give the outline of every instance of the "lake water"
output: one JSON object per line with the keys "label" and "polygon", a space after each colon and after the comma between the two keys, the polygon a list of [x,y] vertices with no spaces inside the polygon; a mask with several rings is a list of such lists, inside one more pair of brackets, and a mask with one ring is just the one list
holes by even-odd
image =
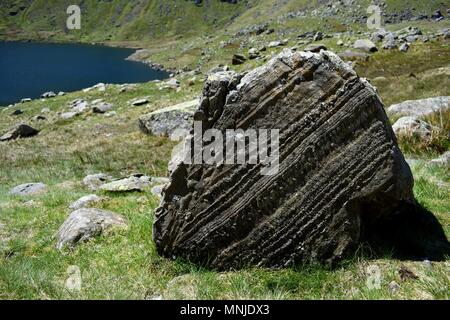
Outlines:
{"label": "lake water", "polygon": [[154,70],[143,63],[124,60],[135,50],[129,49],[77,44],[60,44],[13,42],[0,42],[0,107],[19,101],[23,98],[38,98],[44,92],[53,91],[57,93],[61,91],[67,92],[74,91],[89,87],[101,82],[106,83],[135,83],[167,78],[167,72]]}

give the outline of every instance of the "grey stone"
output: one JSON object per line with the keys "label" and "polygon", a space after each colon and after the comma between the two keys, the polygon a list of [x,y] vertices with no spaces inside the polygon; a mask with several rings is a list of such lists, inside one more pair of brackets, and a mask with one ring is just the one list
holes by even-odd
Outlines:
{"label": "grey stone", "polygon": [[430,163],[430,165],[443,167],[450,168],[450,151],[447,151],[439,157],[431,160]]}
{"label": "grey stone", "polygon": [[396,122],[392,127],[395,133],[398,137],[403,136],[417,136],[424,139],[430,137],[432,130],[432,126],[425,121],[421,120],[417,117],[405,116],[407,117],[402,117],[396,121]]}
{"label": "grey stone", "polygon": [[56,97],[56,94],[52,91],[48,91],[50,92],[46,92],[41,95],[41,98],[51,98]]}
{"label": "grey stone", "polygon": [[390,115],[397,116],[418,116],[418,117],[430,115],[442,111],[448,110],[450,107],[450,97],[446,96],[440,96],[442,97],[426,98],[428,99],[411,100],[405,101],[401,103],[390,106],[387,110]]}
{"label": "grey stone", "polygon": [[110,182],[100,186],[100,190],[111,192],[123,192],[142,191],[150,185],[150,178],[146,176],[138,177],[134,176],[127,178]]}
{"label": "grey stone", "polygon": [[161,197],[162,196],[162,192],[164,188],[167,185],[165,184],[161,185],[157,185],[153,187],[152,186],[151,193],[154,195],[158,197]]}
{"label": "grey stone", "polygon": [[25,112],[24,111],[20,109],[18,109],[14,110],[11,114],[13,116],[21,115]]}
{"label": "grey stone", "polygon": [[249,52],[249,59],[255,59],[259,57],[260,57],[260,52],[259,50],[255,48],[250,48],[248,54]]}
{"label": "grey stone", "polygon": [[144,105],[150,102],[149,101],[147,98],[139,98],[141,99],[136,99],[131,101],[131,104],[134,106],[139,106]]}
{"label": "grey stone", "polygon": [[82,197],[76,201],[71,204],[70,204],[69,208],[72,210],[77,210],[79,209],[88,207],[94,204],[98,203],[102,201],[102,198],[94,194],[90,194]]}
{"label": "grey stone", "polygon": [[1,136],[0,137],[0,141],[8,141],[17,139],[22,138],[26,138],[31,137],[36,135],[40,132],[39,131],[28,125],[23,123],[17,125],[12,128],[7,132]]}
{"label": "grey stone", "polygon": [[45,184],[41,183],[27,183],[14,187],[10,192],[11,195],[26,196],[30,196],[39,195],[43,194],[47,192],[47,187]]}
{"label": "grey stone", "polygon": [[247,60],[245,56],[241,54],[234,54],[232,60],[232,64],[235,65],[239,65],[245,63],[246,59]]}
{"label": "grey stone", "polygon": [[313,45],[309,45],[303,50],[306,51],[311,52],[318,53],[322,50],[327,50],[326,46],[322,44],[311,44]]}
{"label": "grey stone", "polygon": [[101,186],[110,181],[114,179],[110,176],[106,174],[102,173],[98,173],[98,174],[89,175],[84,178],[82,182],[87,187],[91,190],[95,191],[96,190]]}
{"label": "grey stone", "polygon": [[113,105],[109,103],[102,102],[97,104],[93,107],[93,112],[96,113],[104,114],[105,113],[112,110],[113,106]]}
{"label": "grey stone", "polygon": [[64,120],[68,120],[73,118],[79,115],[79,113],[77,112],[70,111],[68,112],[64,112],[60,114],[60,118]]}
{"label": "grey stone", "polygon": [[75,247],[79,242],[83,242],[100,235],[105,232],[117,228],[127,228],[127,223],[125,219],[119,215],[111,212],[97,209],[87,208],[82,208],[71,213],[69,216],[60,228],[57,234],[57,240],[56,247],[60,250],[67,246],[71,248]]}
{"label": "grey stone", "polygon": [[163,82],[159,83],[159,88],[162,89],[170,89],[177,90],[179,89],[181,84],[180,81],[175,78],[172,78],[168,80]]}
{"label": "grey stone", "polygon": [[269,48],[273,48],[282,46],[283,45],[281,41],[273,41],[269,43],[267,47]]}
{"label": "grey stone", "polygon": [[147,134],[170,137],[174,139],[182,138],[183,136],[182,132],[189,131],[192,124],[194,113],[200,101],[196,99],[152,112],[139,118],[139,126],[142,131]]}
{"label": "grey stone", "polygon": [[103,83],[99,83],[91,87],[83,89],[83,92],[87,93],[88,92],[92,92],[90,91],[96,90],[102,92],[106,91],[106,85]]}
{"label": "grey stone", "polygon": [[361,50],[367,52],[374,52],[378,51],[378,50],[376,46],[373,42],[368,39],[360,39],[355,42],[353,47],[356,49]]}
{"label": "grey stone", "polygon": [[77,99],[73,101],[72,101],[70,105],[70,112],[75,112],[77,115],[87,111],[89,110],[89,103],[83,99]]}
{"label": "grey stone", "polygon": [[404,52],[410,51],[409,50],[410,47],[408,43],[404,43],[399,47],[399,51]]}

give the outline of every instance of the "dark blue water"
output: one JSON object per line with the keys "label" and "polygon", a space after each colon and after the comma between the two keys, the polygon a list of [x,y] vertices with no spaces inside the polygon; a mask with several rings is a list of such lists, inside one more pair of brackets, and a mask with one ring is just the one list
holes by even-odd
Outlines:
{"label": "dark blue water", "polygon": [[166,78],[167,74],[161,71],[154,70],[142,63],[124,60],[135,50],[129,49],[77,44],[57,44],[13,42],[0,42],[0,107],[19,101],[23,98],[38,98],[43,93],[49,91],[57,92],[62,91],[69,92],[89,87],[101,82],[106,83],[135,83]]}

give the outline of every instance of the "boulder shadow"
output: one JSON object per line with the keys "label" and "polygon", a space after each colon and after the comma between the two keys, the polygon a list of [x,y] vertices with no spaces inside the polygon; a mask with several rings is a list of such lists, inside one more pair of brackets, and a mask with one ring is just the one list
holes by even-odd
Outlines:
{"label": "boulder shadow", "polygon": [[406,204],[398,214],[375,221],[368,222],[363,220],[362,231],[362,241],[370,246],[373,254],[377,257],[385,257],[388,252],[392,258],[402,260],[409,260],[422,261],[426,259],[434,261],[443,261],[450,258],[450,244],[442,226],[434,214],[418,203],[414,204]]}

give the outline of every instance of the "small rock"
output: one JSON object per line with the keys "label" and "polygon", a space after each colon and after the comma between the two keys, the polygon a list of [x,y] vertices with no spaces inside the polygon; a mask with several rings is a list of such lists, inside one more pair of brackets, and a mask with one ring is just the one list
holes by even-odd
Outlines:
{"label": "small rock", "polygon": [[49,113],[52,111],[48,108],[43,108],[41,111],[41,113]]}
{"label": "small rock", "polygon": [[392,127],[397,137],[404,136],[417,136],[423,138],[428,138],[431,134],[432,129],[431,125],[424,121],[419,119],[416,117],[407,116],[399,119],[396,122]]}
{"label": "small rock", "polygon": [[78,114],[79,116],[79,113],[70,111],[71,112],[64,112],[60,114],[60,118],[64,120],[68,120],[73,118],[77,116]]}
{"label": "small rock", "polygon": [[91,87],[84,89],[83,88],[83,92],[87,93],[88,92],[95,90],[97,90],[101,92],[104,92],[106,89],[106,85],[103,83],[99,83]]}
{"label": "small rock", "polygon": [[15,116],[20,115],[24,113],[24,111],[20,109],[16,109],[13,113],[10,114],[13,116]]}
{"label": "small rock", "polygon": [[107,174],[99,173],[100,174],[95,174],[86,176],[83,180],[83,184],[93,191],[98,190],[99,187],[112,180],[113,178]]}
{"label": "small rock", "polygon": [[447,151],[439,157],[431,160],[430,163],[430,165],[434,166],[438,166],[450,168],[450,151]]}
{"label": "small rock", "polygon": [[139,106],[144,105],[150,102],[149,101],[147,98],[142,98],[140,99],[136,99],[131,101],[131,104],[134,106]]}
{"label": "small rock", "polygon": [[245,63],[246,59],[247,60],[245,56],[241,54],[234,54],[232,60],[232,64],[235,65],[239,65]]}
{"label": "small rock", "polygon": [[76,201],[72,203],[69,207],[70,209],[75,210],[88,207],[93,204],[101,202],[102,198],[94,194],[90,194],[92,195],[87,195],[82,197]]}
{"label": "small rock", "polygon": [[121,93],[130,92],[134,91],[137,87],[137,85],[135,84],[123,84],[119,86],[119,92]]}
{"label": "small rock", "polygon": [[433,267],[432,262],[429,260],[426,259],[422,261],[422,262],[427,269],[432,269]]}
{"label": "small rock", "polygon": [[314,36],[313,41],[319,41],[323,40],[324,36],[322,32],[317,32]]}
{"label": "small rock", "polygon": [[259,57],[260,57],[260,53],[258,49],[255,48],[251,48],[248,53],[249,53],[249,59],[255,59]]}
{"label": "small rock", "polygon": [[200,100],[196,99],[152,112],[139,118],[139,126],[142,132],[153,135],[165,136],[173,138],[176,140],[183,136],[172,137],[172,135],[182,131],[188,133],[191,128],[193,120],[194,112],[197,108]]}
{"label": "small rock", "polygon": [[397,40],[393,38],[389,38],[382,44],[383,49],[388,50],[396,49],[398,47],[397,42]]}
{"label": "small rock", "polygon": [[42,121],[46,120],[46,117],[45,117],[41,115],[37,115],[33,117],[32,120],[35,121]]}
{"label": "small rock", "polygon": [[441,21],[440,20],[442,17],[443,19],[443,16],[440,10],[436,10],[432,15],[431,18],[437,20]]}
{"label": "small rock", "polygon": [[180,86],[180,80],[179,82],[176,78],[172,78],[167,81],[160,83],[159,88],[162,89],[171,89],[178,90]]}
{"label": "small rock", "polygon": [[395,294],[400,288],[400,286],[397,282],[393,281],[392,280],[389,284],[389,290],[391,294]]}
{"label": "small rock", "polygon": [[99,189],[104,191],[113,192],[123,192],[142,191],[150,185],[150,178],[146,176],[138,177],[131,176],[133,177],[126,178],[121,180],[113,181],[109,183],[102,185]]}
{"label": "small rock", "polygon": [[440,96],[442,97],[427,98],[429,99],[411,100],[405,101],[401,103],[390,106],[387,110],[390,115],[399,116],[397,115],[412,116],[419,116],[417,117],[425,116],[442,111],[448,110],[450,107],[450,97],[446,96]]}
{"label": "small rock", "polygon": [[98,113],[103,114],[109,111],[113,108],[113,105],[109,103],[102,102],[100,103],[95,105],[93,109],[94,114],[95,113]]}
{"label": "small rock", "polygon": [[164,184],[162,185],[157,185],[153,187],[152,186],[151,193],[154,195],[158,197],[161,197],[162,196],[162,192],[164,188],[166,185]]}
{"label": "small rock", "polygon": [[373,42],[368,39],[360,39],[355,42],[353,47],[356,49],[361,50],[367,52],[373,52],[371,53],[378,51],[377,47],[376,46]]}
{"label": "small rock", "polygon": [[39,195],[43,194],[47,192],[47,187],[45,184],[41,183],[27,183],[14,187],[10,192],[11,195],[26,196],[30,196]]}
{"label": "small rock", "polygon": [[127,228],[127,223],[124,218],[114,213],[97,209],[82,208],[71,213],[59,230],[57,234],[57,242],[56,246],[59,251],[66,245],[72,248],[80,242],[86,241],[90,239],[114,228]]}
{"label": "small rock", "polygon": [[56,94],[52,91],[48,92],[46,92],[41,95],[41,98],[51,98],[56,97]]}
{"label": "small rock", "polygon": [[409,50],[410,47],[408,43],[404,43],[399,47],[399,51],[404,52],[410,51]]}
{"label": "small rock", "polygon": [[305,48],[304,51],[315,52],[313,53],[318,53],[322,50],[327,50],[326,46],[322,44],[317,44],[315,45],[310,45]]}
{"label": "small rock", "polygon": [[24,124],[19,124],[12,128],[6,133],[1,136],[0,137],[0,141],[7,141],[14,140],[20,138],[24,138],[31,137],[36,135],[40,132],[39,131],[28,125]]}
{"label": "small rock", "polygon": [[278,41],[273,41],[269,43],[268,46],[269,48],[273,48],[282,46],[282,42]]}
{"label": "small rock", "polygon": [[27,103],[32,101],[32,99],[30,98],[23,98],[25,99],[21,99],[21,103]]}
{"label": "small rock", "polygon": [[103,115],[105,115],[105,117],[112,117],[117,115],[117,112],[115,111],[109,111],[111,112],[107,112]]}
{"label": "small rock", "polygon": [[77,113],[77,115],[89,110],[89,103],[86,101],[82,99],[77,99],[73,101],[72,101],[70,105],[70,109],[72,113],[73,112]]}

